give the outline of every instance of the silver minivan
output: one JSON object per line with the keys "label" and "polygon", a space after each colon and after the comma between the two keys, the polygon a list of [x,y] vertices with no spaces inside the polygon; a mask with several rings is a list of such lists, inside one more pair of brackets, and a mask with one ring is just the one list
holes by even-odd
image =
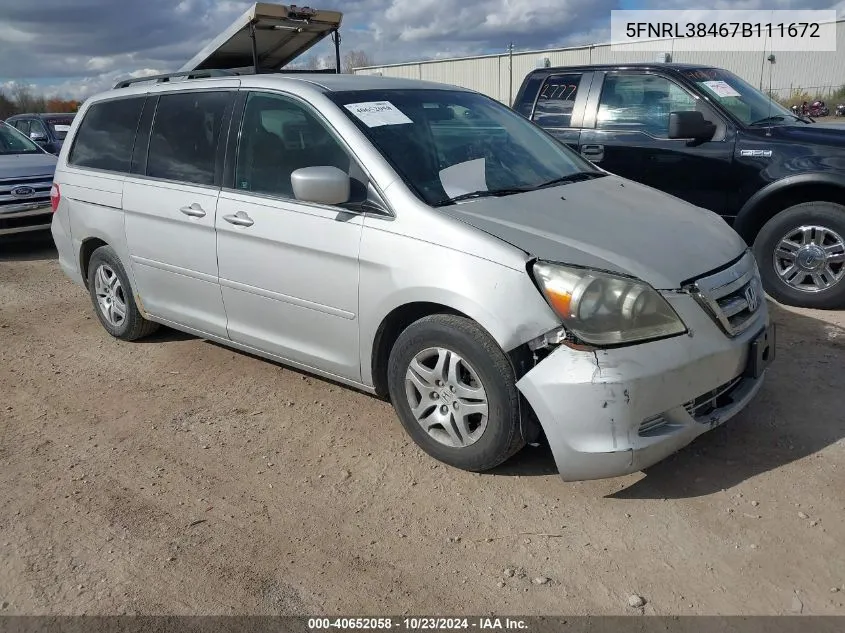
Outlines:
{"label": "silver minivan", "polygon": [[142,338],[161,324],[320,375],[391,400],[405,431],[431,457],[474,472],[491,469],[544,435],[564,480],[611,477],[639,470],[659,461],[742,410],[756,394],[774,354],[774,339],[755,261],[738,235],[717,215],[599,169],[508,108],[481,94],[441,84],[366,76],[262,74],[129,85],[91,98],[81,110],[61,152],[55,178],[57,209],[51,225],[63,271],[89,291],[98,318],[110,335],[126,340]]}

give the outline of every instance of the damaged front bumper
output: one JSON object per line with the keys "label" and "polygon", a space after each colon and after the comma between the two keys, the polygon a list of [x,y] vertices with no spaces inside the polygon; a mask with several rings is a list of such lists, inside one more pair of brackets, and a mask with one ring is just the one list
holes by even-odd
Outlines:
{"label": "damaged front bumper", "polygon": [[758,311],[754,325],[735,338],[728,337],[690,295],[679,293],[667,298],[689,328],[689,334],[622,348],[592,351],[577,351],[561,345],[518,380],[517,386],[533,408],[548,440],[561,476],[566,482],[613,477],[635,472],[656,463],[690,443],[701,434],[725,422],[743,409],[761,388],[766,363],[758,363],[756,340],[768,334],[774,344],[765,303]]}

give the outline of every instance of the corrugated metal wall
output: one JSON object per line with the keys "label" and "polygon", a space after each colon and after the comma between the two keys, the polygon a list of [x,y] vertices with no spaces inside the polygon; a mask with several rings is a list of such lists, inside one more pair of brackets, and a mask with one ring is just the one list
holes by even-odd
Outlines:
{"label": "corrugated metal wall", "polygon": [[632,44],[612,49],[608,43],[574,48],[524,52],[515,52],[513,56],[512,81],[509,86],[509,58],[507,54],[440,60],[357,69],[356,74],[380,74],[384,76],[422,79],[467,87],[486,94],[505,103],[509,103],[527,74],[536,67],[539,59],[548,58],[552,66],[567,66],[587,64],[655,61],[658,51],[670,53],[674,62],[700,63],[725,68],[737,74],[753,85],[766,91],[770,87],[777,97],[786,98],[795,91],[802,90],[813,96],[820,94],[825,96],[845,85],[845,21],[838,21],[837,26],[837,52],[777,52],[774,65],[765,61],[770,52],[700,51],[674,51],[673,40],[665,40],[657,50],[654,43]]}

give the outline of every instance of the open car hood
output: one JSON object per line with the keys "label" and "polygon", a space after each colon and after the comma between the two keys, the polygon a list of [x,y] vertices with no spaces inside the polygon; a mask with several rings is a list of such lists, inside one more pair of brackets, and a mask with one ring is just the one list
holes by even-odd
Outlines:
{"label": "open car hood", "polygon": [[253,46],[251,28],[255,30],[255,43],[259,72],[270,72],[277,71],[338,29],[342,19],[342,13],[338,12],[265,3],[256,3],[188,62],[181,67],[179,71],[209,70],[228,70],[253,69]]}

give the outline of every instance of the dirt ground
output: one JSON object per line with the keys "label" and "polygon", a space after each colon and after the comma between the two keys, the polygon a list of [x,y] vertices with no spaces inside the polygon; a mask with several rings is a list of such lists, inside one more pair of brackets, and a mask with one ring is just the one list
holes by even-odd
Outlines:
{"label": "dirt ground", "polygon": [[[745,413],[647,472],[613,480],[566,484],[556,476],[548,449],[529,449],[493,474],[475,475],[440,465],[419,451],[405,436],[389,405],[372,397],[170,330],[133,345],[109,338],[96,320],[86,293],[62,276],[48,240],[0,242],[0,605],[5,614],[468,614],[845,614],[845,314],[771,308],[779,329],[778,359],[760,396]],[[627,606],[631,593],[648,601],[642,610]]]}

